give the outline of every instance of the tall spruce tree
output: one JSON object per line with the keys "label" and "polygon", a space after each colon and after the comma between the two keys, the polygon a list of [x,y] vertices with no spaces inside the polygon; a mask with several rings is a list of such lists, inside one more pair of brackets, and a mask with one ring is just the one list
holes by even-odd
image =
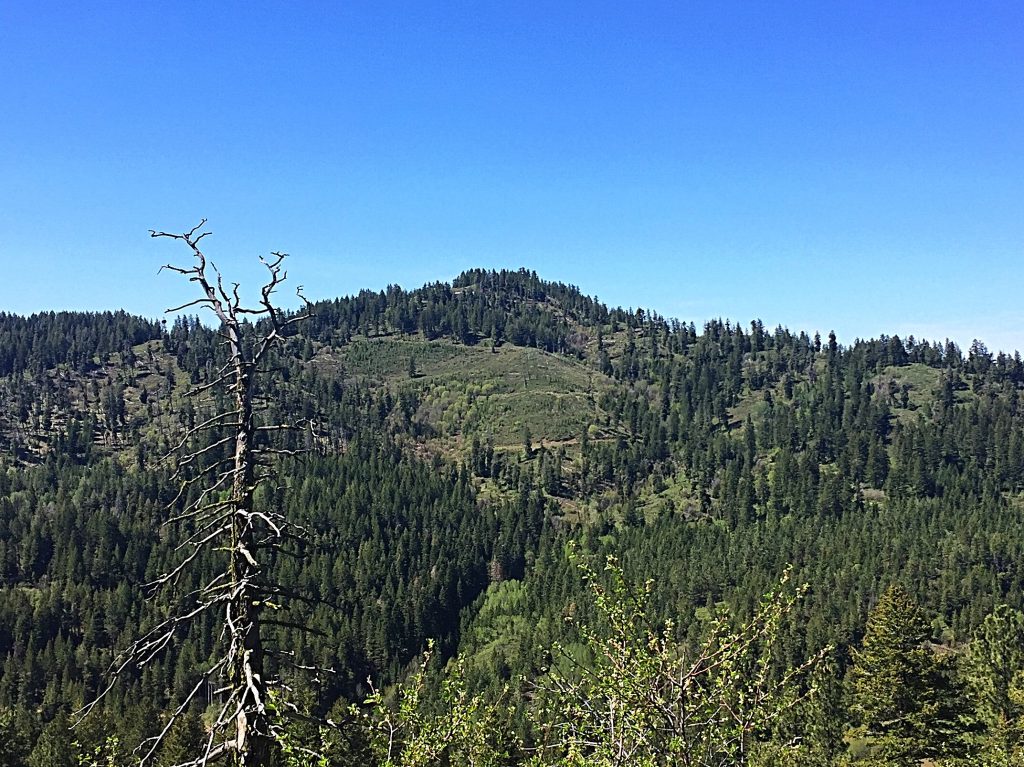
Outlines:
{"label": "tall spruce tree", "polygon": [[859,718],[864,732],[873,739],[876,752],[887,765],[916,767],[922,759],[962,755],[966,749],[964,737],[966,729],[963,693],[954,679],[951,661],[937,655],[929,645],[930,628],[921,610],[901,585],[893,585],[885,591],[870,615],[861,648],[853,650],[854,664],[850,672],[853,692],[852,711]]}
{"label": "tall spruce tree", "polygon": [[188,712],[173,724],[161,746],[157,763],[157,767],[172,767],[193,761],[196,754],[201,753],[206,742],[207,736],[203,722],[199,715],[194,710]]}

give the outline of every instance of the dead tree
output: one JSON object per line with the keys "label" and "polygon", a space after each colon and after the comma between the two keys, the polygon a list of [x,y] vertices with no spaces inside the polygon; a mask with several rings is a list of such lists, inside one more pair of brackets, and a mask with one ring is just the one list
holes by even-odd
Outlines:
{"label": "dead tree", "polygon": [[[288,702],[270,698],[286,685],[270,675],[264,631],[268,625],[298,626],[266,616],[279,608],[285,591],[266,573],[270,559],[297,536],[296,528],[276,510],[257,508],[253,498],[257,488],[272,477],[271,464],[278,456],[296,451],[273,447],[273,435],[303,427],[297,423],[260,424],[255,392],[257,381],[288,328],[308,315],[284,313],[273,305],[273,294],[288,276],[282,267],[287,254],[276,252],[263,261],[269,274],[257,306],[243,306],[237,282],[226,289],[219,271],[199,247],[206,235],[205,220],[184,234],[150,231],[152,237],[179,240],[190,250],[195,262],[187,267],[168,265],[161,267],[186,277],[200,289],[201,297],[166,311],[175,312],[197,305],[214,313],[226,348],[226,362],[213,376],[190,391],[191,396],[227,395],[228,405],[186,431],[170,455],[176,457],[175,479],[181,484],[167,523],[184,526],[178,564],[149,585],[156,591],[173,588],[184,574],[214,552],[225,558],[225,567],[178,603],[177,607],[115,660],[108,689],[130,669],[144,669],[205,613],[214,612],[223,624],[215,660],[202,670],[199,681],[171,713],[162,731],[139,748],[140,764],[148,765],[171,727],[203,690],[212,690],[220,702],[204,750],[180,767],[200,767],[222,761],[245,767],[262,767],[275,763],[281,724],[280,710]],[[82,712],[87,713],[106,694],[106,690]]]}

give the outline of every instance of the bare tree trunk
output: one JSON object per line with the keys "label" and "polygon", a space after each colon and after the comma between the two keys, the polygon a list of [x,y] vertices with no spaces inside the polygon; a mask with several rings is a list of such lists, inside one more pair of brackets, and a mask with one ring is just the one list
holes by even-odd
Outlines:
{"label": "bare tree trunk", "polygon": [[[232,496],[233,501],[230,558],[230,583],[237,596],[228,606],[228,623],[232,636],[231,644],[239,649],[229,671],[233,687],[245,690],[236,717],[236,746],[242,765],[255,767],[270,764],[272,736],[266,714],[267,690],[261,636],[259,595],[252,586],[260,582],[261,571],[254,555],[256,548],[252,526],[254,474],[253,443],[252,378],[244,360],[238,327],[230,327],[231,362],[234,372],[233,390],[238,420],[235,442]],[[233,609],[239,612],[231,621]]]}
{"label": "bare tree trunk", "polygon": [[[263,261],[270,275],[257,308],[242,306],[236,283],[230,292],[224,289],[220,273],[211,264],[212,278],[199,243],[209,232],[199,232],[205,221],[183,235],[152,231],[150,235],[183,241],[193,253],[195,264],[188,268],[166,265],[167,269],[183,275],[200,287],[203,297],[167,311],[178,311],[191,306],[203,306],[215,313],[228,349],[227,362],[209,382],[198,385],[190,393],[196,395],[218,390],[230,395],[232,406],[188,427],[176,449],[179,500],[184,500],[191,487],[201,488],[196,499],[167,521],[185,524],[190,534],[180,546],[186,553],[178,565],[151,584],[155,589],[169,587],[206,552],[227,552],[226,569],[207,582],[173,613],[129,647],[112,668],[113,679],[107,689],[83,710],[87,715],[128,667],[144,668],[204,614],[215,610],[223,616],[222,650],[202,672],[201,679],[170,716],[162,732],[142,745],[141,764],[148,764],[171,727],[203,689],[223,680],[216,690],[222,701],[204,751],[179,767],[199,767],[225,760],[242,767],[272,767],[278,762],[279,712],[271,709],[271,694],[283,686],[268,674],[261,619],[264,606],[287,590],[273,584],[264,569],[269,557],[281,550],[292,526],[276,509],[256,510],[254,502],[256,488],[270,477],[264,466],[274,455],[291,452],[272,449],[263,443],[271,433],[299,427],[295,424],[258,425],[254,416],[254,392],[258,375],[273,347],[284,340],[283,330],[305,316],[284,317],[271,301],[272,294],[288,275],[282,271],[283,252]],[[215,438],[203,447],[192,447],[194,438],[212,432]],[[247,315],[268,322],[259,333],[246,322]],[[222,450],[229,454],[205,469],[201,465]]]}

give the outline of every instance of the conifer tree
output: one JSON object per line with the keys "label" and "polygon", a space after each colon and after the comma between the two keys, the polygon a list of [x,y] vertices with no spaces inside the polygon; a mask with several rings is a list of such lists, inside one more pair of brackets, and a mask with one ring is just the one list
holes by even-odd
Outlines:
{"label": "conifer tree", "polygon": [[69,722],[67,716],[63,714],[59,714],[44,728],[27,761],[27,767],[75,767],[76,761],[75,749],[71,738]]}
{"label": "conifer tree", "polygon": [[861,647],[853,652],[854,665],[851,671],[853,694],[852,710],[860,719],[863,731],[873,739],[878,754],[889,765],[917,766],[922,759],[961,754],[964,750],[963,737],[965,730],[962,692],[953,680],[950,662],[938,657],[929,646],[930,628],[920,608],[900,585],[893,585],[884,592],[868,619],[866,632]]}
{"label": "conifer tree", "polygon": [[32,748],[32,741],[34,737],[32,722],[27,712],[23,709],[0,708],[0,767],[25,767],[27,759]]}
{"label": "conifer tree", "polygon": [[983,746],[992,764],[1015,763],[1014,759],[1024,757],[1024,701],[1021,694],[1024,683],[1024,613],[1001,604],[987,617],[976,631],[967,652],[966,664],[968,685],[976,704],[979,718],[987,730]]}
{"label": "conifer tree", "polygon": [[[237,282],[226,289],[221,274],[198,246],[207,235],[203,222],[182,235],[151,231],[151,237],[182,241],[195,257],[191,267],[163,266],[200,287],[201,297],[168,311],[177,311],[194,306],[210,310],[219,323],[218,333],[227,348],[225,364],[205,383],[199,383],[188,392],[191,397],[211,397],[213,414],[186,430],[174,450],[179,493],[172,505],[180,503],[185,509],[172,511],[169,521],[185,530],[178,562],[149,584],[154,593],[178,591],[164,617],[119,655],[110,669],[112,678],[105,690],[83,709],[84,715],[94,710],[120,676],[152,666],[168,648],[179,647],[192,627],[214,618],[224,624],[213,659],[204,664],[188,661],[182,668],[195,666],[196,683],[175,686],[190,690],[172,712],[160,732],[142,743],[140,764],[146,766],[203,690],[216,690],[220,707],[201,747],[180,765],[195,767],[227,762],[242,767],[270,767],[278,762],[281,721],[270,703],[270,694],[287,686],[271,669],[274,659],[283,667],[297,668],[293,653],[266,647],[266,625],[285,625],[302,630],[304,626],[268,617],[292,593],[269,574],[269,563],[290,541],[301,540],[299,529],[275,507],[259,508],[256,498],[273,477],[274,457],[297,453],[270,443],[272,435],[300,428],[294,423],[264,423],[266,407],[260,400],[258,383],[277,347],[284,345],[290,326],[306,318],[304,314],[288,315],[276,307],[272,297],[287,277],[282,265],[287,255],[276,251],[269,260],[261,259],[269,274],[256,306],[243,305]],[[195,575],[206,556],[221,556],[219,570],[191,592],[181,587],[186,575]]]}
{"label": "conifer tree", "polygon": [[202,720],[195,711],[190,711],[183,716],[178,718],[173,724],[161,746],[157,762],[157,767],[170,767],[191,762],[196,754],[201,753],[207,738]]}

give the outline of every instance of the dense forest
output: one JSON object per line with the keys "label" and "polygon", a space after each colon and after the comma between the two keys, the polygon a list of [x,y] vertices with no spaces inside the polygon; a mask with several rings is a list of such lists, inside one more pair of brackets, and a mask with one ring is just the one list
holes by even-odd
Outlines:
{"label": "dense forest", "polygon": [[[301,598],[286,599],[266,638],[305,666],[334,670],[317,678],[288,677],[311,720],[293,726],[280,758],[288,764],[807,764],[1019,764],[1024,758],[1024,365],[1019,356],[895,335],[851,342],[717,319],[699,327],[640,309],[610,308],[573,286],[544,281],[531,271],[473,271],[411,291],[396,286],[312,305],[310,317],[293,328],[257,385],[267,420],[304,419],[316,428],[282,438],[285,454],[270,467],[276,479],[255,501],[300,523],[305,533],[270,569]],[[186,314],[164,323],[119,313],[0,314],[0,767],[132,763],[131,752],[199,681],[197,669],[213,654],[220,626],[201,620],[145,669],[119,681],[96,710],[68,735],[73,713],[104,689],[112,659],[171,606],[143,586],[180,559],[179,531],[161,524],[186,505],[166,456],[184,432],[217,408],[217,395],[184,396],[214,379],[226,355],[216,329]],[[202,738],[205,711],[219,692],[210,684],[171,731],[155,758],[161,767],[181,763]],[[186,594],[221,566],[215,551],[193,562],[179,588]]]}

